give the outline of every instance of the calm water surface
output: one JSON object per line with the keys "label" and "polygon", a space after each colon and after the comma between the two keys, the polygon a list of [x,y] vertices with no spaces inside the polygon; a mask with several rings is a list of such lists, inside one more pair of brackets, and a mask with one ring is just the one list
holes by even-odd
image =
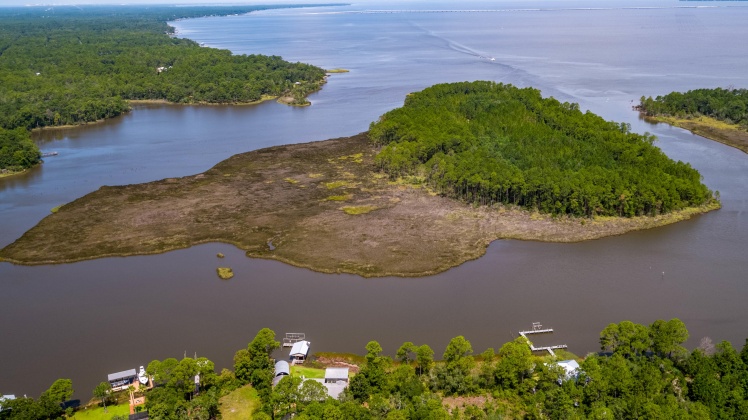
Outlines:
{"label": "calm water surface", "polygon": [[[156,256],[105,259],[57,266],[23,267],[0,263],[2,286],[0,312],[0,392],[36,395],[59,377],[72,377],[78,396],[85,399],[107,373],[136,367],[152,360],[196,354],[213,359],[219,367],[230,366],[232,355],[266,325],[278,333],[303,331],[312,342],[313,351],[361,351],[368,340],[376,339],[391,353],[404,341],[430,344],[440,355],[451,336],[466,335],[477,352],[509,341],[515,332],[537,320],[557,330],[548,343],[566,343],[577,355],[596,350],[598,333],[609,323],[627,319],[642,323],[679,316],[691,331],[691,348],[704,336],[741,346],[748,335],[748,262],[748,155],[673,127],[645,124],[630,107],[641,96],[702,87],[748,86],[748,43],[723,41],[748,39],[748,8],[720,2],[606,2],[607,9],[589,9],[600,2],[559,1],[555,2],[460,2],[460,8],[493,11],[437,13],[426,10],[455,9],[451,4],[362,3],[347,7],[273,11],[234,17],[193,19],[174,23],[182,36],[239,53],[271,54],[328,68],[341,67],[352,71],[331,76],[327,85],[311,97],[313,107],[298,109],[272,103],[240,107],[139,106],[129,115],[87,127],[35,133],[42,150],[59,151],[41,167],[19,177],[0,180],[0,245],[9,244],[56,207],[105,185],[130,184],[201,172],[233,154],[274,145],[358,134],[385,111],[401,105],[406,94],[439,82],[485,79],[535,87],[563,101],[572,101],[609,119],[631,123],[634,130],[654,132],[667,155],[690,163],[702,173],[706,184],[721,193],[724,209],[676,225],[578,244],[551,244],[499,240],[490,246],[485,257],[432,277],[365,279],[350,275],[325,275],[271,261],[249,259],[230,245],[208,244]],[[223,264],[233,267],[237,277],[225,283],[215,276],[216,252],[227,254]],[[360,13],[398,8],[397,13]]]}

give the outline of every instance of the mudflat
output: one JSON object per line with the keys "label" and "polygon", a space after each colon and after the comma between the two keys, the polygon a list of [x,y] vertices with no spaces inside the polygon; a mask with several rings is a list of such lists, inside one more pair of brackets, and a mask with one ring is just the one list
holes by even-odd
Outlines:
{"label": "mudflat", "polygon": [[329,273],[354,273],[365,277],[388,276],[420,276],[434,274],[482,256],[491,241],[504,238],[558,242],[576,242],[669,224],[718,208],[719,202],[655,217],[585,219],[565,217],[560,218],[505,206],[475,206],[438,195],[421,186],[400,181],[394,182],[375,169],[374,158],[377,152],[365,133],[354,136],[310,143],[274,147],[236,155],[201,174],[134,185],[104,187],[61,207],[0,252],[0,259],[19,264],[42,264],[65,263],[110,256],[124,256],[160,253],[208,242],[230,243],[244,250],[251,257],[275,259],[298,266]]}

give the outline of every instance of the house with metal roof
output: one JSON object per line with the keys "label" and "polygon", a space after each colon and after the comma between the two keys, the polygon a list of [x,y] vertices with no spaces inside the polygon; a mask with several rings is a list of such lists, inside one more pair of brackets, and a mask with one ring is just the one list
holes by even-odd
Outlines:
{"label": "house with metal roof", "polygon": [[324,376],[325,383],[348,382],[349,380],[349,368],[345,367],[328,367],[325,371],[325,378]]}
{"label": "house with metal roof", "polygon": [[290,368],[288,362],[281,360],[282,361],[278,361],[275,365],[275,375],[273,376],[290,375]]}
{"label": "house with metal roof", "polygon": [[288,362],[282,360],[275,363],[275,372],[274,377],[272,381],[272,386],[274,387],[285,377],[290,375],[290,368]]}
{"label": "house with metal roof", "polygon": [[129,370],[113,373],[108,375],[108,381],[112,387],[112,391],[117,391],[125,389],[134,383],[135,380],[137,380],[137,374],[136,369],[129,369]]}
{"label": "house with metal roof", "polygon": [[290,352],[290,360],[292,364],[299,364],[304,363],[307,357],[311,342],[304,340],[294,343]]}
{"label": "house with metal roof", "polygon": [[558,380],[559,383],[573,378],[577,378],[580,372],[580,367],[579,363],[575,360],[564,360],[557,362],[557,365],[564,369],[564,373],[563,377]]}

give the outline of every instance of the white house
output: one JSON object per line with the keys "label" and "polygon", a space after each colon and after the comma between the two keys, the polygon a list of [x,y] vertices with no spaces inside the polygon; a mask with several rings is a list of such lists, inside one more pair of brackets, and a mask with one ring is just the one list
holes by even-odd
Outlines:
{"label": "white house", "polygon": [[299,364],[304,363],[307,357],[311,342],[303,340],[294,343],[290,351],[290,360],[292,364]]}
{"label": "white house", "polygon": [[349,379],[349,368],[345,367],[328,367],[325,371],[325,383],[330,383],[343,382],[348,383]]}
{"label": "white house", "polygon": [[557,365],[564,369],[564,377],[559,379],[559,384],[563,381],[578,377],[580,370],[580,366],[576,360],[566,360],[557,362]]}

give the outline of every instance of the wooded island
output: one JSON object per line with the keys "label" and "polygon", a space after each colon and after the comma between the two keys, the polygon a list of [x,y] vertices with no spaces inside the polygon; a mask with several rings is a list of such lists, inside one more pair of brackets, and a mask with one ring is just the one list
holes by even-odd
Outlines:
{"label": "wooded island", "polygon": [[[442,84],[409,96],[404,107],[386,114],[366,133],[347,138],[269,148],[233,156],[202,174],[135,185],[104,187],[63,206],[0,252],[0,259],[21,264],[63,263],[101,257],[153,254],[209,242],[227,242],[246,250],[248,256],[274,259],[323,272],[358,274],[364,276],[419,276],[437,273],[483,255],[490,241],[502,238],[563,242],[583,241],[673,223],[720,207],[701,180],[698,172],[685,163],[672,161],[652,144],[653,137],[630,133],[627,127],[578,110],[576,105],[541,98],[538,91],[488,82]],[[532,113],[518,98],[526,98],[534,108]],[[492,113],[478,108],[497,106]],[[579,128],[570,124],[578,118]]]}

